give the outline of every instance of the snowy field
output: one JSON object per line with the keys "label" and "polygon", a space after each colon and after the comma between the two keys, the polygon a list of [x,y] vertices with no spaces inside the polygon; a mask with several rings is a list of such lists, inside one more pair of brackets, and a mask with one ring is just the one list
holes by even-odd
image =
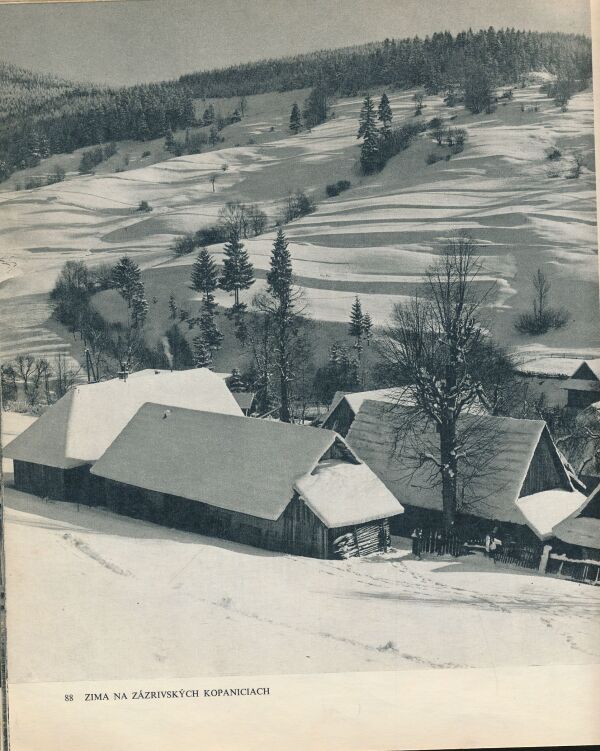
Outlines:
{"label": "snowy field", "polygon": [[[9,650],[11,682],[42,682],[232,674],[262,674],[500,666],[590,664],[599,661],[598,618],[600,611],[600,589],[494,564],[478,555],[458,559],[413,560],[406,540],[396,538],[389,554],[344,561],[325,561],[274,553],[234,543],[178,531],[112,514],[108,511],[43,500],[14,490],[9,474],[5,511]],[[7,413],[8,435],[14,435],[26,427],[23,418]]]}
{"label": "snowy field", "polygon": [[[515,91],[514,100],[491,115],[470,115],[461,108],[447,109],[439,97],[426,97],[422,121],[438,115],[469,132],[466,148],[450,160],[427,166],[424,158],[437,148],[429,132],[419,136],[407,150],[390,161],[382,172],[369,178],[357,174],[357,122],[361,98],[341,99],[335,105],[335,119],[298,136],[281,137],[282,114],[265,116],[251,100],[246,129],[267,134],[260,143],[177,158],[121,173],[86,176],[35,190],[0,193],[0,277],[1,357],[28,351],[49,355],[72,347],[47,327],[48,307],[44,297],[61,265],[69,258],[98,263],[128,252],[145,268],[176,266],[186,280],[193,257],[174,261],[168,250],[176,236],[212,223],[227,200],[256,202],[275,218],[288,192],[301,189],[314,193],[318,211],[287,226],[296,274],[305,288],[313,317],[324,320],[346,320],[353,296],[358,292],[376,324],[385,323],[394,304],[415,293],[440,244],[457,230],[469,230],[482,245],[485,279],[497,284],[485,321],[500,340],[534,354],[560,351],[576,357],[600,355],[592,100],[590,91],[576,94],[563,114],[533,86]],[[572,324],[539,340],[519,337],[512,328],[516,313],[530,307],[530,274],[541,266],[552,280],[552,304],[569,308]],[[416,122],[411,90],[390,95],[395,123]],[[267,268],[273,233],[245,243],[258,270]],[[348,178],[353,187],[335,198],[325,199],[325,184]],[[581,152],[585,164],[579,179],[567,179],[575,152]],[[546,148],[558,146],[563,156],[559,163],[547,161]],[[150,215],[135,212],[142,199],[154,207]],[[269,140],[270,123],[280,131]],[[558,171],[558,177],[549,177],[550,167]],[[211,177],[217,175],[213,193]]]}
{"label": "snowy field", "polygon": [[477,555],[459,560],[413,560],[402,539],[393,540],[397,548],[386,555],[343,561],[326,561],[276,554],[241,545],[172,530],[94,509],[44,501],[9,489],[6,516],[8,595],[9,668],[13,682],[94,680],[132,677],[186,677],[196,675],[293,673],[434,668],[595,663],[600,657],[598,634],[599,589],[497,566]]}

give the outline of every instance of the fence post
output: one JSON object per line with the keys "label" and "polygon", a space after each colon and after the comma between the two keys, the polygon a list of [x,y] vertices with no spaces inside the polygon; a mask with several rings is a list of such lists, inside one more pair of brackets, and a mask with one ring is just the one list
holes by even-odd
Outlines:
{"label": "fence post", "polygon": [[553,547],[549,545],[545,545],[542,554],[539,566],[539,573],[545,574],[548,563],[550,553]]}

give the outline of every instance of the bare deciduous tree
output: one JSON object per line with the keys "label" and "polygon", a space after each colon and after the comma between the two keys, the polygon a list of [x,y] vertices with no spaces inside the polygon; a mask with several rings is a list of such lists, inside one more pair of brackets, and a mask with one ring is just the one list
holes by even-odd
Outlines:
{"label": "bare deciduous tree", "polygon": [[[395,306],[392,321],[378,347],[401,388],[404,403],[408,397],[409,408],[400,410],[404,417],[399,429],[405,436],[411,434],[417,450],[415,455],[420,465],[431,464],[433,475],[441,482],[444,522],[447,527],[452,526],[459,503],[459,472],[474,466],[472,455],[467,449],[472,440],[473,426],[467,433],[460,423],[460,416],[485,397],[482,384],[472,363],[485,336],[478,320],[481,307],[491,288],[481,291],[481,286],[476,283],[481,271],[476,245],[470,237],[460,237],[444,246],[439,261],[426,273],[426,297],[415,297],[410,303]],[[423,427],[435,424],[437,453],[423,443],[428,432]]]}

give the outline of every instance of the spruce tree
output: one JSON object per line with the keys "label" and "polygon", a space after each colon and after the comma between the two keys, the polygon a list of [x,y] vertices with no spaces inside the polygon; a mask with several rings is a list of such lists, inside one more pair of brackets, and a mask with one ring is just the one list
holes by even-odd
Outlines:
{"label": "spruce tree", "polygon": [[382,133],[386,138],[389,134],[391,129],[391,123],[393,116],[389,100],[386,93],[384,92],[381,98],[378,109],[378,119],[382,124]]}
{"label": "spruce tree", "polygon": [[362,338],[364,331],[364,319],[360,300],[357,295],[351,307],[349,329],[349,335],[355,339],[355,347],[359,353],[362,349]]}
{"label": "spruce tree", "polygon": [[366,174],[371,173],[377,169],[379,153],[379,133],[376,124],[376,120],[374,104],[372,98],[367,94],[363,103],[360,115],[359,122],[358,138],[363,138],[360,160],[363,171]]}
{"label": "spruce tree", "polygon": [[302,123],[300,110],[297,103],[294,102],[291,110],[290,119],[290,123],[289,127],[291,132],[295,134],[301,131],[302,127]]}
{"label": "spruce tree", "polygon": [[132,326],[135,328],[141,328],[144,324],[147,317],[149,307],[146,299],[143,285],[140,282],[140,284],[133,293],[131,301],[131,310]]}
{"label": "spruce tree", "polygon": [[112,282],[114,286],[125,300],[130,308],[132,299],[141,284],[141,271],[138,265],[132,259],[127,256],[123,256],[114,267],[112,273]]}
{"label": "spruce tree", "polygon": [[230,377],[227,382],[229,390],[233,393],[240,392],[244,391],[246,387],[244,381],[238,368],[233,368]]}
{"label": "spruce tree", "polygon": [[363,336],[368,347],[372,337],[372,320],[368,312],[363,315]]}
{"label": "spruce tree", "polygon": [[173,132],[170,126],[167,130],[165,137],[164,147],[166,151],[171,152],[174,150],[175,142]]}
{"label": "spruce tree", "polygon": [[266,304],[265,312],[272,319],[274,334],[274,351],[276,368],[279,375],[280,395],[280,419],[284,422],[291,422],[290,395],[290,384],[293,378],[292,364],[294,345],[298,335],[300,317],[297,307],[298,294],[294,291],[293,282],[291,257],[283,230],[280,226],[271,254],[270,268],[266,276],[268,286],[267,291],[270,301]]}
{"label": "spruce tree", "polygon": [[203,301],[210,307],[214,306],[214,298],[213,294],[218,286],[218,273],[216,263],[207,249],[203,247],[198,254],[197,258],[192,267],[191,274],[191,285],[194,290],[203,294]]}
{"label": "spruce tree", "polygon": [[212,350],[208,345],[201,334],[200,334],[194,338],[192,352],[193,350],[193,359],[194,363],[197,368],[211,368],[213,364]]}
{"label": "spruce tree", "polygon": [[225,258],[223,264],[223,270],[219,282],[221,289],[234,295],[234,309],[239,308],[239,292],[250,288],[255,281],[253,266],[236,230],[232,230],[230,234],[229,239],[224,246],[224,252]]}

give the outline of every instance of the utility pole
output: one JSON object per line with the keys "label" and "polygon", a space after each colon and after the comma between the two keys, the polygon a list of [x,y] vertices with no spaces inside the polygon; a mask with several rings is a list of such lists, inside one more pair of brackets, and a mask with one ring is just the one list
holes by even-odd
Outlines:
{"label": "utility pole", "polygon": [[9,751],[9,718],[7,672],[7,643],[6,620],[6,579],[4,537],[4,483],[3,460],[3,401],[2,397],[3,381],[3,373],[0,365],[0,690],[1,716],[0,720],[1,728],[1,751]]}

